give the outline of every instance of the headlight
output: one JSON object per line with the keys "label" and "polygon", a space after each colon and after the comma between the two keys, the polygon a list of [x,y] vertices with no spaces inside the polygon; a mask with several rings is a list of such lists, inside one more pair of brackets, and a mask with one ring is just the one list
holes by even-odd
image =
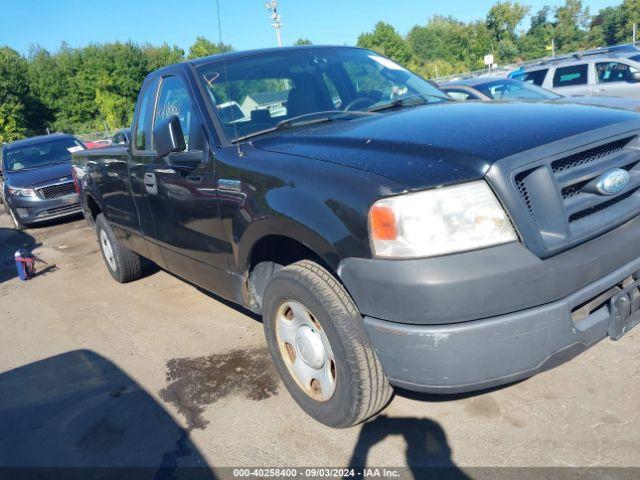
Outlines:
{"label": "headlight", "polygon": [[377,257],[405,258],[428,257],[476,249],[516,241],[517,236],[504,210],[485,181],[477,181],[469,183],[381,199],[373,204],[369,213],[369,226],[373,251]]}
{"label": "headlight", "polygon": [[10,194],[15,196],[32,197],[36,197],[37,195],[34,189],[24,188],[8,187],[8,190]]}

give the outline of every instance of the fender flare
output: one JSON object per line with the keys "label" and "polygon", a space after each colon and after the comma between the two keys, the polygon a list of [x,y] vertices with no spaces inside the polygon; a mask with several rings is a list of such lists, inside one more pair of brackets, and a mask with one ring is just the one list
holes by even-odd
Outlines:
{"label": "fender flare", "polygon": [[300,243],[313,252],[330,267],[335,270],[340,262],[340,255],[332,242],[307,226],[290,218],[278,216],[262,218],[251,223],[238,242],[236,256],[236,267],[238,272],[246,273],[250,267],[252,253],[256,245],[266,237],[275,236],[285,237]]}

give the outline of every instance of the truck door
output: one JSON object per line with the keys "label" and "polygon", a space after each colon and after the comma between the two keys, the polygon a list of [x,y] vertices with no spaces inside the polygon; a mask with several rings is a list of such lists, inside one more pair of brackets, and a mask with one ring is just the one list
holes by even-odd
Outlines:
{"label": "truck door", "polygon": [[202,113],[198,108],[186,78],[178,75],[162,77],[153,117],[153,125],[176,114],[179,119],[185,137],[186,151],[173,153],[163,158],[154,155],[144,174],[144,182],[148,203],[155,225],[155,231],[152,239],[161,249],[163,258],[168,269],[200,286],[213,290],[224,296],[221,284],[228,284],[227,273],[228,244],[225,240],[220,219],[214,168],[214,157],[204,125]]}
{"label": "truck door", "polygon": [[156,230],[146,193],[145,176],[155,163],[155,153],[152,147],[152,137],[151,133],[153,114],[160,79],[156,78],[144,84],[140,93],[135,117],[132,126],[132,136],[129,147],[129,159],[128,163],[131,192],[137,213],[139,230],[143,244],[140,248],[144,249],[147,257],[161,266],[165,267],[160,248],[155,244],[144,239],[155,238]]}

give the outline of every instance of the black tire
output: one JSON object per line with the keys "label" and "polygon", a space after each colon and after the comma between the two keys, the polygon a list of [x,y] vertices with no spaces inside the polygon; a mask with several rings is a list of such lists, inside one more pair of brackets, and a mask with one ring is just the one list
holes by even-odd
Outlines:
{"label": "black tire", "polygon": [[[364,330],[360,313],[349,295],[340,283],[328,272],[318,264],[305,260],[278,270],[269,281],[263,297],[263,322],[266,339],[278,372],[289,393],[305,412],[318,421],[330,427],[339,428],[349,427],[362,422],[381,411],[390,401],[393,391]],[[282,305],[289,301],[298,302],[308,309],[319,323],[330,345],[335,361],[335,389],[330,399],[322,401],[313,398],[302,389],[290,372],[278,342],[276,331],[276,318]]]}
{"label": "black tire", "polygon": [[[113,278],[120,283],[127,283],[141,278],[143,270],[142,267],[142,258],[137,254],[127,248],[118,240],[109,224],[103,214],[99,214],[95,220],[97,238],[105,265]],[[112,255],[110,255],[104,250],[108,250],[103,241],[103,234],[110,245]]]}

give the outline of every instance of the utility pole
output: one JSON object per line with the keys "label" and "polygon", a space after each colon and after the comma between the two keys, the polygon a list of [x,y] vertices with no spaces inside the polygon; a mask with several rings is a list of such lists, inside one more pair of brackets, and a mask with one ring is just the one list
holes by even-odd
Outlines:
{"label": "utility pole", "polygon": [[634,22],[633,25],[633,34],[632,36],[633,40],[633,44],[637,43],[636,42],[637,32],[637,23]]}
{"label": "utility pole", "polygon": [[556,56],[555,39],[556,38],[552,38],[552,57],[555,58]]}
{"label": "utility pole", "polygon": [[272,26],[275,30],[278,44],[279,47],[282,47],[281,28],[283,25],[281,22],[281,17],[278,12],[277,7],[278,9],[277,0],[271,0],[265,4],[267,10],[271,12]]}

